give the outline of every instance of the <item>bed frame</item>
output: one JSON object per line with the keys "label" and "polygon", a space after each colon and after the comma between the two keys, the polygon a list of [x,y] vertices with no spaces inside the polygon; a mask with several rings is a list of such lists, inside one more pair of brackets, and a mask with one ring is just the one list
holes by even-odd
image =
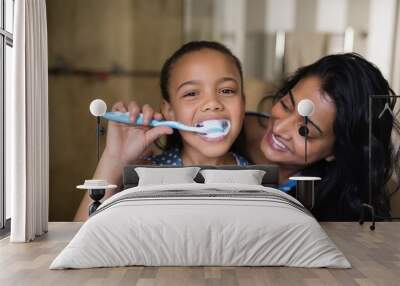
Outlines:
{"label": "bed frame", "polygon": [[[203,169],[240,170],[246,170],[251,169],[262,170],[267,171],[263,178],[262,183],[263,186],[272,187],[278,187],[279,170],[277,165],[256,165],[240,166],[230,165],[210,166],[198,165],[195,167],[199,167]],[[182,166],[171,166],[149,165],[128,165],[124,168],[123,177],[123,190],[134,187],[138,186],[139,179],[138,175],[135,170],[136,167],[159,168],[182,168]],[[89,216],[93,214],[101,204],[100,200],[104,197],[105,193],[105,189],[98,189],[94,190],[89,190],[89,196],[93,201],[88,210]],[[199,171],[194,180],[198,183],[204,183],[204,179]]]}
{"label": "bed frame", "polygon": [[[262,186],[275,187],[278,185],[279,174],[279,170],[277,165],[252,165],[244,166],[228,165],[208,166],[204,166],[198,165],[195,167],[199,167],[202,169],[210,169],[233,170],[243,170],[254,169],[267,171],[263,178],[262,182]],[[134,169],[137,167],[163,168],[181,168],[181,166],[171,166],[149,165],[129,165],[124,168],[123,177],[123,189],[131,188],[138,185],[139,177]],[[194,180],[199,183],[203,183],[204,179],[200,173],[198,173]]]}

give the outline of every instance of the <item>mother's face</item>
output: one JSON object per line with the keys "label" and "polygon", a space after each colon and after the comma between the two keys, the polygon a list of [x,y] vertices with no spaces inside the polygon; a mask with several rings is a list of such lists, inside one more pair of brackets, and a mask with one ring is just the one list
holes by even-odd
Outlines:
{"label": "mother's face", "polygon": [[268,121],[267,131],[262,140],[260,147],[268,161],[276,163],[282,166],[297,168],[305,165],[305,138],[298,133],[299,128],[304,125],[304,118],[297,113],[297,104],[303,99],[308,99],[312,100],[315,106],[314,112],[309,118],[311,122],[308,124],[309,132],[307,143],[307,164],[313,163],[322,159],[330,160],[333,159],[333,147],[335,139],[335,135],[333,131],[333,126],[336,116],[336,109],[335,104],[329,96],[321,90],[321,82],[319,78],[313,76],[300,80],[293,89],[274,104],[271,111],[271,117]]}

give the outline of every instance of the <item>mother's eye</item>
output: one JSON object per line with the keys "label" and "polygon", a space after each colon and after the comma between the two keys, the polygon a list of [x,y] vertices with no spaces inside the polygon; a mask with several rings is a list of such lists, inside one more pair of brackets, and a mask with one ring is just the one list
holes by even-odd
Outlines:
{"label": "mother's eye", "polygon": [[281,99],[280,102],[281,105],[284,110],[288,112],[291,111],[291,110],[287,104]]}
{"label": "mother's eye", "polygon": [[289,95],[284,95],[286,96],[281,97],[279,101],[283,108],[286,112],[292,112],[294,108],[294,102],[291,97],[291,93],[289,91]]}

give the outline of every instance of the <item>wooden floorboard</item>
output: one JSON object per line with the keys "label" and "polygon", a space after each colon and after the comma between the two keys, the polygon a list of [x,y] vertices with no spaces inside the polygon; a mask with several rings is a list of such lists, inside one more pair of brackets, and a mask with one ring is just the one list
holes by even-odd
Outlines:
{"label": "wooden floorboard", "polygon": [[386,222],[378,223],[375,231],[369,231],[369,224],[361,226],[356,223],[322,223],[323,228],[342,251],[352,264],[353,269],[315,269],[280,267],[132,267],[107,268],[76,270],[48,270],[49,265],[52,261],[73,237],[80,227],[81,223],[65,223],[49,223],[49,232],[31,243],[10,243],[8,238],[0,239],[0,286],[33,285],[65,285],[69,286],[80,285],[111,285],[164,286],[196,285],[203,286],[224,285],[228,286],[301,285],[309,286],[326,285],[340,285],[383,286],[400,285],[400,222]]}

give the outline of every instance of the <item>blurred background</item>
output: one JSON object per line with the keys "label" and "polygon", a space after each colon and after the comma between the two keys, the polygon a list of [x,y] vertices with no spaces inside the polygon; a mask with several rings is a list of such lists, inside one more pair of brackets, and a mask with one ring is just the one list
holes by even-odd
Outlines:
{"label": "blurred background", "polygon": [[[68,221],[72,219],[84,192],[75,190],[75,186],[92,177],[96,164],[96,119],[89,114],[89,103],[96,98],[102,98],[110,108],[116,101],[128,101],[134,99],[141,104],[148,103],[158,109],[160,101],[159,82],[158,78],[161,67],[166,58],[185,42],[193,40],[214,40],[226,44],[242,61],[245,75],[246,109],[256,111],[261,97],[273,92],[283,77],[291,73],[301,66],[309,64],[323,56],[331,53],[354,52],[360,53],[379,67],[398,95],[400,91],[400,0],[194,0],[47,0],[49,67],[50,155],[50,221]],[[400,197],[397,193],[392,199],[394,214],[400,214]]]}

